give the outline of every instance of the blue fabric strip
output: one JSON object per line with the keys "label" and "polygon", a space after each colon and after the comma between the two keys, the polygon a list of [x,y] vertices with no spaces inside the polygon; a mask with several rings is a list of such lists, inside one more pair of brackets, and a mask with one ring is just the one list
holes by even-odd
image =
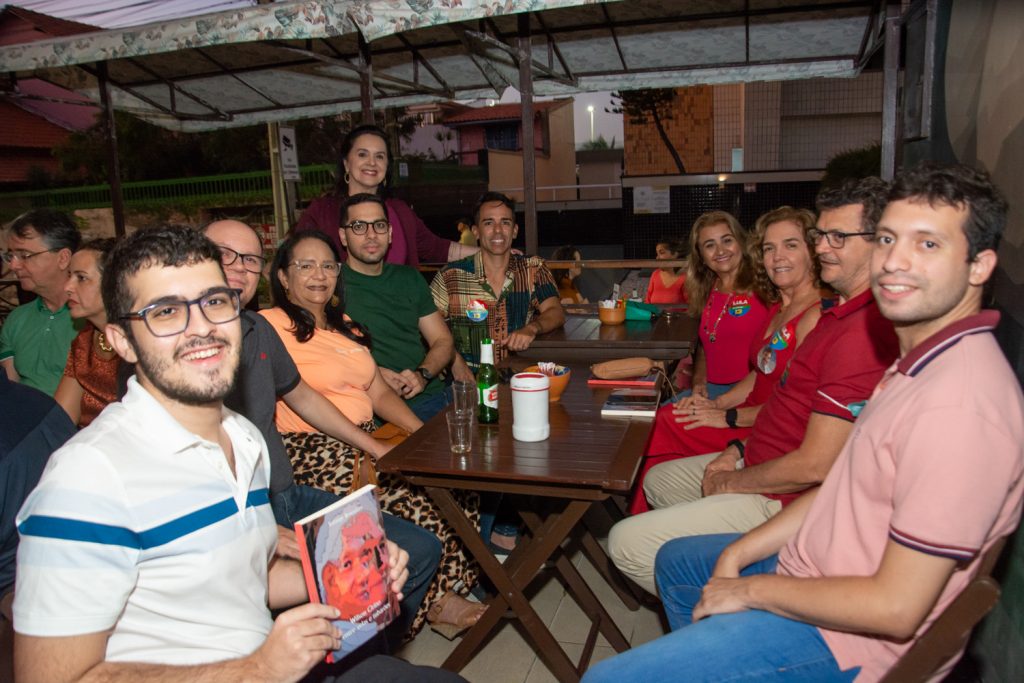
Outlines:
{"label": "blue fabric strip", "polygon": [[[166,544],[227,519],[239,511],[233,499],[229,498],[148,530],[137,532],[127,528],[66,518],[40,515],[29,516],[18,528],[22,535],[119,546],[140,550],[147,550]],[[269,488],[250,490],[246,500],[246,508],[269,504]]]}

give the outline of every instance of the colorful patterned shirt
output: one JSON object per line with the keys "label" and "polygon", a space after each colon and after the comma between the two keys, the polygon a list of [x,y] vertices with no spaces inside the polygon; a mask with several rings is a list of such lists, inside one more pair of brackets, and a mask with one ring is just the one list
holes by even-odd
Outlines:
{"label": "colorful patterned shirt", "polygon": [[[436,275],[431,285],[431,291],[435,304],[451,326],[456,348],[472,369],[479,366],[480,341],[487,336],[497,342],[530,322],[540,303],[549,298],[558,296],[558,291],[551,274],[541,258],[511,254],[502,291],[497,296],[487,281],[481,253],[449,264]],[[504,356],[504,349],[495,343],[495,363],[500,362]]]}

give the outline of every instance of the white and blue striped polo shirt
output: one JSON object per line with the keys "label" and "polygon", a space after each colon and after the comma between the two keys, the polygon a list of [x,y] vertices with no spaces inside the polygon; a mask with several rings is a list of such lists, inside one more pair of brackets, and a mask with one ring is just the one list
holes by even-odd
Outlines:
{"label": "white and blue striped polo shirt", "polygon": [[17,516],[22,540],[19,548],[14,609],[16,631],[35,636],[69,636],[110,630],[106,660],[195,665],[247,655],[261,645],[273,624],[267,607],[268,567],[276,542],[276,529],[268,498],[269,466],[263,437],[248,420],[225,408],[223,425],[233,444],[236,473],[231,473],[221,447],[186,430],[132,377],[124,401],[110,405],[100,416],[53,455],[41,480]]}

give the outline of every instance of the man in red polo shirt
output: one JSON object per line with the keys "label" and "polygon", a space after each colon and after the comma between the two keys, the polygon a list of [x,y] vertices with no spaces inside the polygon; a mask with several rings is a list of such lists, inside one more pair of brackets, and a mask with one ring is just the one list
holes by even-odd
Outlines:
{"label": "man in red polo shirt", "polygon": [[651,468],[644,482],[644,492],[653,510],[616,523],[609,536],[609,553],[618,568],[651,593],[655,592],[653,576],[655,554],[666,541],[685,536],[746,531],[768,520],[803,491],[822,482],[853,426],[854,421],[883,372],[898,353],[892,324],[881,316],[870,292],[869,269],[875,227],[883,209],[888,185],[875,177],[821,192],[817,201],[819,216],[814,236],[823,279],[840,294],[837,304],[823,311],[820,322],[794,354],[774,393],[757,416],[748,443],[736,441],[722,452],[670,461]]}

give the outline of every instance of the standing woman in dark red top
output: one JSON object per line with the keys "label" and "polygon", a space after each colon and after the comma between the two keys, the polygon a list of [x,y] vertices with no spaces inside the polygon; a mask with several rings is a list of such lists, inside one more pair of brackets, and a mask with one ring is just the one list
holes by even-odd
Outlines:
{"label": "standing woman in dark red top", "polygon": [[[344,263],[347,253],[339,238],[341,204],[347,196],[359,193],[379,194],[386,197],[391,156],[387,136],[381,128],[373,125],[362,125],[351,130],[343,140],[339,155],[338,178],[334,194],[314,200],[303,213],[295,227],[296,232],[315,230],[329,237]],[[480,248],[467,246],[435,235],[404,201],[394,198],[385,198],[389,223],[393,226],[392,241],[386,256],[386,262],[414,266],[424,263],[443,263],[475,254]]]}

